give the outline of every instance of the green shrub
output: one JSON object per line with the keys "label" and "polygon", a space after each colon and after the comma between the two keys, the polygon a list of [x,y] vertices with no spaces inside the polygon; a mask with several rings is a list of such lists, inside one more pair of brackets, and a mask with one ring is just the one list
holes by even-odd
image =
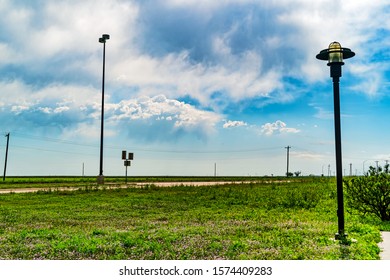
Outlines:
{"label": "green shrub", "polygon": [[381,167],[375,168],[371,166],[369,170],[365,176],[354,178],[350,180],[345,180],[344,183],[346,187],[347,201],[347,205],[353,209],[357,210],[363,214],[373,214],[380,218],[383,221],[390,221],[390,177],[389,166],[388,164],[382,169]]}

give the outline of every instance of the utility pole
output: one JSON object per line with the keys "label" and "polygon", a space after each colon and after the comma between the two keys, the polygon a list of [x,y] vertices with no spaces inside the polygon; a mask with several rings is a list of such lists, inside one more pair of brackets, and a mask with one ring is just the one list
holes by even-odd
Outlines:
{"label": "utility pole", "polygon": [[350,163],[350,176],[352,176],[352,163]]}
{"label": "utility pole", "polygon": [[286,176],[289,177],[289,151],[291,147],[292,146],[288,146],[284,148],[288,149],[287,150],[287,171]]}
{"label": "utility pole", "polygon": [[4,136],[7,137],[6,151],[5,160],[4,168],[3,181],[5,181],[6,173],[7,164],[8,156],[9,139],[10,134],[11,133],[8,133]]}
{"label": "utility pole", "polygon": [[217,163],[215,163],[214,166],[214,177],[218,176],[217,175]]}

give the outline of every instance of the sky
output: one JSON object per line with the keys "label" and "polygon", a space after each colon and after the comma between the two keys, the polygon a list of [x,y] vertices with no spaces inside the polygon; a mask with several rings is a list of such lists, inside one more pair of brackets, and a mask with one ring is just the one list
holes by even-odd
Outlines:
{"label": "sky", "polygon": [[[105,65],[104,176],[125,175],[121,151],[134,152],[134,158],[128,171],[129,176],[177,175],[200,176],[244,176],[285,175],[287,167],[287,146],[289,146],[289,172],[300,171],[302,175],[335,175],[335,160],[332,83],[326,61],[316,60],[315,55],[335,41],[355,52],[356,56],[345,61],[340,82],[343,167],[344,174],[362,174],[371,165],[384,165],[390,158],[389,130],[390,78],[390,3],[386,0],[280,0],[276,1],[234,0],[83,0],[46,1],[38,0],[0,0],[0,135],[10,134],[7,175],[98,175],[102,86],[103,45],[97,39],[107,33]],[[4,166],[6,138],[0,137],[0,170]]]}

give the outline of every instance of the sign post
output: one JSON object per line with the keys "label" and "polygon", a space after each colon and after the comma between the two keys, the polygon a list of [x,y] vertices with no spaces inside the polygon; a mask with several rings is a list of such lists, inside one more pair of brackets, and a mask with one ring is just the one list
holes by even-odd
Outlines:
{"label": "sign post", "polygon": [[125,181],[127,185],[127,170],[128,166],[131,166],[131,160],[135,159],[134,158],[134,154],[132,153],[128,153],[128,157],[126,157],[127,155],[127,153],[124,149],[122,152],[122,160],[124,160],[125,172]]}

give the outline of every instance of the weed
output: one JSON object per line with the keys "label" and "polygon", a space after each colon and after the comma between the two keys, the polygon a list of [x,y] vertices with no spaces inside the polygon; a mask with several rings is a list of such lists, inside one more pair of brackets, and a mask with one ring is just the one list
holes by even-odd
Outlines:
{"label": "weed", "polygon": [[379,232],[378,225],[368,220],[362,221],[352,214],[346,214],[346,229],[351,239],[357,240],[346,247],[340,246],[338,242],[332,241],[337,225],[337,218],[335,214],[336,201],[332,195],[334,187],[327,181],[310,180],[306,182],[302,181],[287,183],[257,183],[230,186],[192,187],[183,186],[160,188],[150,185],[143,188],[107,189],[102,190],[93,186],[82,187],[77,191],[57,191],[22,194],[9,194],[0,196],[0,259],[276,259],[377,259],[379,254],[377,245]]}

